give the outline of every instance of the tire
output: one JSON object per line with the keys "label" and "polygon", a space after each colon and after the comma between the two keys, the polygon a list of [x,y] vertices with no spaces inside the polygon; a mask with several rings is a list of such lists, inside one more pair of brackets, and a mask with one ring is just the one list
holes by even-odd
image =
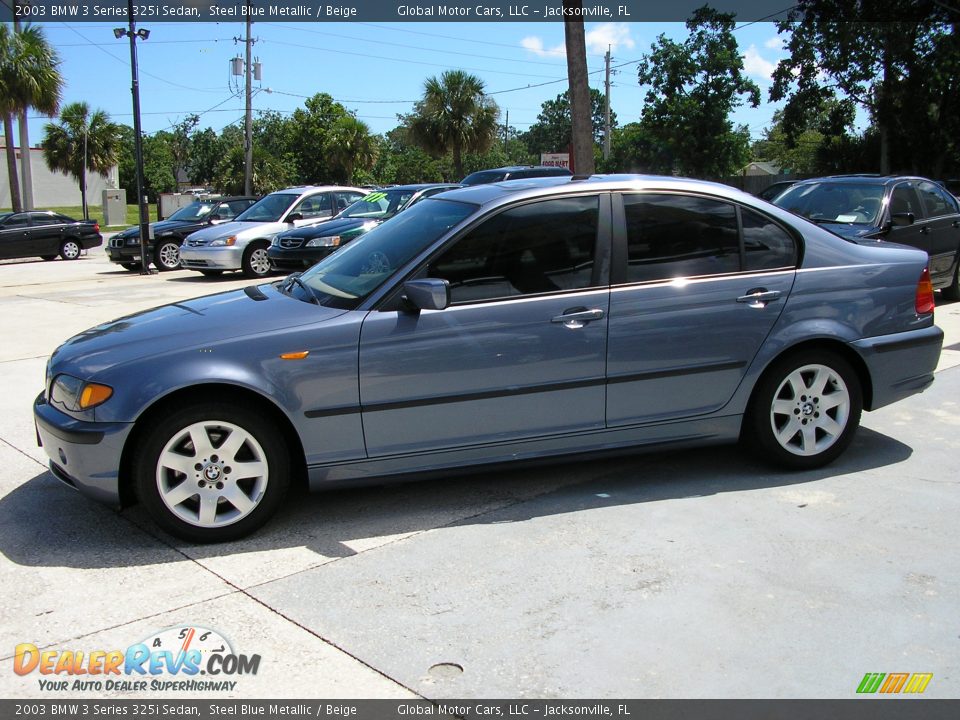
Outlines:
{"label": "tire", "polygon": [[72,239],[66,239],[61,245],[59,255],[64,260],[76,260],[81,255],[81,248],[78,242]]}
{"label": "tire", "polygon": [[224,271],[220,270],[200,270],[201,274],[206,277],[220,277]]}
{"label": "tire", "polygon": [[848,362],[835,353],[825,350],[807,350],[782,358],[769,368],[756,386],[741,436],[741,442],[749,446],[763,458],[778,465],[792,469],[803,470],[824,466],[838,457],[851,442],[859,424],[862,407],[862,390],[858,376]]}
{"label": "tire", "polygon": [[242,260],[242,270],[244,275],[249,278],[261,278],[265,277],[271,273],[271,268],[268,255],[268,244],[261,242],[257,242],[250,245],[244,253]]}
{"label": "tire", "polygon": [[243,538],[262,526],[279,508],[290,485],[290,468],[287,444],[274,423],[260,413],[228,403],[210,402],[188,406],[164,417],[148,428],[134,450],[134,479],[138,496],[151,518],[165,531],[179,538],[195,543],[217,543]]}
{"label": "tire", "polygon": [[122,268],[129,271],[140,271],[141,267],[140,263],[120,263]]}
{"label": "tire", "polygon": [[960,260],[958,260],[957,266],[954,272],[951,284],[941,289],[942,296],[945,300],[952,301],[956,301],[960,300]]}
{"label": "tire", "polygon": [[158,244],[154,253],[154,263],[160,272],[177,270],[180,269],[180,243],[175,240],[166,240]]}

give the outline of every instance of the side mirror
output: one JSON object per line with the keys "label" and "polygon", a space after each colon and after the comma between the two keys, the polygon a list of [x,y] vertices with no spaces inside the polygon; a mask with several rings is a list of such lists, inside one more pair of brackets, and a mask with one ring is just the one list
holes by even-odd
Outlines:
{"label": "side mirror", "polygon": [[448,280],[429,278],[406,281],[403,287],[405,299],[417,310],[444,310],[450,305],[450,289]]}
{"label": "side mirror", "polygon": [[291,223],[303,220],[303,216],[300,212],[295,212],[288,215],[285,222]]}
{"label": "side mirror", "polygon": [[221,218],[219,214],[213,214],[209,216],[208,216],[207,220],[209,224],[213,224],[221,220]]}
{"label": "side mirror", "polygon": [[903,227],[912,225],[915,221],[915,214],[908,212],[904,213],[895,213],[891,215],[891,222],[894,227]]}

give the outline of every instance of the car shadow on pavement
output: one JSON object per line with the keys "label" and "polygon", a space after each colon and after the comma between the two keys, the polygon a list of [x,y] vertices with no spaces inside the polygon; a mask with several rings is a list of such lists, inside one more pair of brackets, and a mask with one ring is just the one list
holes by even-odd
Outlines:
{"label": "car shadow on pavement", "polygon": [[216,545],[190,545],[162,533],[138,506],[118,512],[84,498],[55,481],[49,473],[41,473],[0,499],[0,552],[17,565],[42,567],[109,568],[183,561],[184,555],[199,560],[288,548],[306,548],[317,555],[314,566],[421,532],[464,525],[517,522],[550,515],[668,500],[685,500],[718,494],[811,484],[828,477],[866,472],[903,462],[912,455],[912,448],[895,439],[862,427],[850,449],[830,466],[813,471],[783,472],[761,463],[734,446],[622,456],[610,459],[491,471],[391,485],[330,491],[313,495],[298,489],[268,525],[247,539]]}

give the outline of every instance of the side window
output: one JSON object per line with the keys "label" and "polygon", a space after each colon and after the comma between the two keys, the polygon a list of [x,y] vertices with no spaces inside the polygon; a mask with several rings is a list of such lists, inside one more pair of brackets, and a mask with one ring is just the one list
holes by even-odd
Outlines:
{"label": "side window", "polygon": [[541,201],[507,210],[487,220],[459,240],[430,264],[427,271],[429,277],[445,279],[451,283],[451,302],[462,303],[586,288],[591,286],[599,213],[599,200],[596,196]]}
{"label": "side window", "polygon": [[227,220],[231,219],[236,215],[236,211],[235,211],[232,203],[221,203],[215,207],[211,214],[216,215],[222,220]]}
{"label": "side window", "polygon": [[352,192],[335,192],[336,202],[336,208],[335,213],[338,213],[345,209],[350,205],[365,197],[363,194]]}
{"label": "side window", "polygon": [[310,219],[329,217],[333,214],[332,205],[332,198],[330,193],[323,193],[304,198],[293,212],[299,212],[305,220]]}
{"label": "side window", "polygon": [[693,196],[646,194],[624,197],[627,228],[628,254],[627,282],[639,282],[739,272],[740,267],[738,226],[734,206],[725,202]]}
{"label": "side window", "polygon": [[914,189],[910,183],[900,183],[894,189],[891,196],[890,207],[890,216],[898,214],[912,213],[917,220],[924,217],[919,200]]}
{"label": "side window", "polygon": [[745,255],[744,270],[762,270],[791,267],[796,265],[797,251],[794,239],[781,227],[768,218],[747,208],[741,208],[742,227]]}
{"label": "side window", "polygon": [[4,228],[25,227],[28,225],[28,216],[23,213],[17,214],[8,217],[4,222]]}
{"label": "side window", "polygon": [[46,226],[59,224],[62,222],[54,216],[42,213],[33,213],[30,217],[30,221],[33,226]]}
{"label": "side window", "polygon": [[926,209],[927,217],[939,217],[956,213],[957,211],[954,201],[948,197],[945,191],[930,182],[919,182],[917,186],[918,192],[921,197]]}

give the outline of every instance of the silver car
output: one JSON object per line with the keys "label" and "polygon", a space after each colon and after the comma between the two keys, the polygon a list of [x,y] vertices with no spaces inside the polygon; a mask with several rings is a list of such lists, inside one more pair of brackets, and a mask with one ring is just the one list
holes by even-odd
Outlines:
{"label": "silver car", "polygon": [[272,240],[279,232],[328,220],[368,193],[356,187],[325,186],[294,187],[268,194],[239,215],[231,222],[203,229],[187,236],[180,250],[180,264],[184,268],[198,271],[208,276],[215,276],[230,270],[240,270],[248,277],[263,277],[271,273],[267,251]]}
{"label": "silver car", "polygon": [[251,533],[279,508],[292,478],[305,477],[313,489],[520,460],[558,459],[626,450],[742,442],[782,468],[810,469],[829,463],[848,447],[864,410],[873,410],[925,389],[933,380],[944,333],[934,325],[934,305],[925,252],[885,243],[853,244],[787,211],[725,186],[673,178],[600,175],[586,180],[551,178],[495,183],[441,193],[402,212],[312,267],[284,280],[170,305],[96,327],[67,341],[52,355],[34,416],[53,474],[90,497],[120,506],[140,500],[161,528],[194,542],[224,541]]}

